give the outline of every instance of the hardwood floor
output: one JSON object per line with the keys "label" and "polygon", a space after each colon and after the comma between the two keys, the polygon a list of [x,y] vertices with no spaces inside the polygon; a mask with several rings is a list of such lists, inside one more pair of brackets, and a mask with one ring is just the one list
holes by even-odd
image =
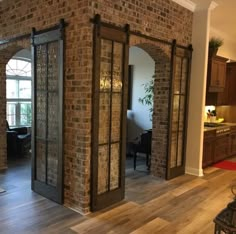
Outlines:
{"label": "hardwood floor", "polygon": [[[164,234],[180,233],[184,234],[201,233],[208,234],[213,233],[214,227],[213,218],[234,198],[230,190],[230,186],[236,183],[236,172],[223,170],[211,167],[205,169],[205,177],[196,177],[188,175],[181,176],[170,181],[166,181],[151,177],[142,165],[137,167],[137,171],[133,171],[132,166],[129,167],[126,173],[126,199],[118,204],[102,211],[83,216],[73,211],[48,200],[35,193],[30,190],[30,178],[29,164],[25,167],[23,162],[17,169],[14,165],[5,173],[0,172],[0,186],[7,190],[5,193],[0,193],[0,234],[47,233],[77,233],[82,234],[86,233],[97,234],[101,233],[118,234],[130,233],[135,234],[159,233]],[[19,173],[23,176],[21,184]]]}
{"label": "hardwood floor", "polygon": [[31,191],[31,177],[30,158],[23,158],[20,160],[11,160],[9,163],[9,169],[5,171],[0,171],[0,187],[4,188],[6,192],[0,194],[0,234],[15,234],[48,233],[62,234],[67,233],[75,233],[68,227],[75,225],[80,220],[86,219],[83,216],[71,210],[49,200]]}

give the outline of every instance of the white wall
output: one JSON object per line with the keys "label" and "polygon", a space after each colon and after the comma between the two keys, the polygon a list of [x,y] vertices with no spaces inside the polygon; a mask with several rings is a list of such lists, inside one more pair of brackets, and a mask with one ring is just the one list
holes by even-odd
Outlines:
{"label": "white wall", "polygon": [[151,80],[154,73],[155,67],[155,63],[153,59],[143,50],[137,47],[131,47],[129,51],[129,64],[133,65],[133,77],[132,96],[131,94],[132,101],[131,110],[128,110],[127,115],[127,133],[128,141],[131,141],[140,134],[143,130],[152,128],[152,123],[149,117],[149,106],[142,105],[138,100],[141,96],[141,99],[145,94],[143,84]]}
{"label": "white wall", "polygon": [[224,33],[217,30],[211,27],[210,32],[210,37],[218,37],[223,39],[223,44],[219,49],[217,53],[217,55],[227,58],[233,61],[236,61],[236,41],[233,39],[228,37],[228,35],[224,34]]}
{"label": "white wall", "polygon": [[26,59],[31,60],[31,51],[27,49],[23,49],[19,51],[12,57],[18,58],[22,58]]}

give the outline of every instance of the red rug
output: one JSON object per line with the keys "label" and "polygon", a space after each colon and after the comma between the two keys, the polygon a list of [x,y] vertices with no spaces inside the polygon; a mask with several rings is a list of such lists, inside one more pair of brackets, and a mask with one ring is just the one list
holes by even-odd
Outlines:
{"label": "red rug", "polygon": [[236,170],[236,162],[229,161],[225,160],[222,161],[213,165],[215,167],[227,170]]}

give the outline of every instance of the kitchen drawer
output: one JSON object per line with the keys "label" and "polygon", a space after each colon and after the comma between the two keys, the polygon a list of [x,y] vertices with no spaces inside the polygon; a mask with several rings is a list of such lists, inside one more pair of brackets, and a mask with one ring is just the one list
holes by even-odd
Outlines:
{"label": "kitchen drawer", "polygon": [[210,138],[217,136],[216,135],[216,130],[207,130],[209,131],[204,131],[204,140]]}

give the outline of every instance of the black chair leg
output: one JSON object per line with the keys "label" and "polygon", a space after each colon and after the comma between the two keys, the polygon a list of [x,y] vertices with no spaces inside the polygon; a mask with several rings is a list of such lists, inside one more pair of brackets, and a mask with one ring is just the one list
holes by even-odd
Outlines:
{"label": "black chair leg", "polygon": [[134,152],[134,170],[136,170],[136,164],[137,154],[138,153]]}
{"label": "black chair leg", "polygon": [[146,155],[146,162],[147,170],[150,170],[150,157],[149,156],[151,155],[147,154]]}

